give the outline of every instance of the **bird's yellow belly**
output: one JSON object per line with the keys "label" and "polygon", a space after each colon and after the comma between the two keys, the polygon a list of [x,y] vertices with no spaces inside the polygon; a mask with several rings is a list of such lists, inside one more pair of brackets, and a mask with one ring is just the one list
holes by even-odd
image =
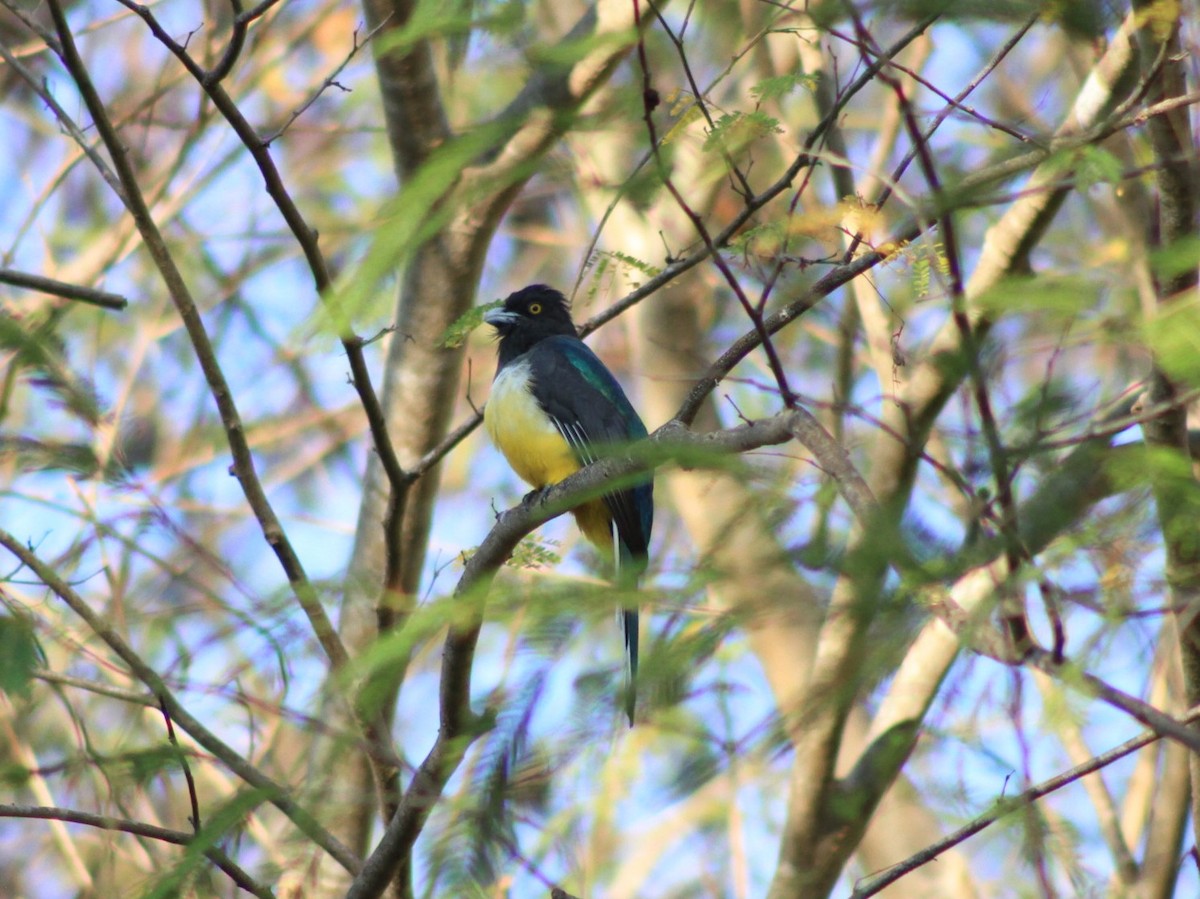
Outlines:
{"label": "bird's yellow belly", "polygon": [[[484,414],[484,424],[489,435],[515,472],[526,482],[537,489],[557,483],[579,470],[580,466],[570,446],[542,411],[528,389],[526,373],[518,363],[505,368],[496,378]],[[603,501],[598,499],[584,503],[571,511],[585,537],[605,553],[613,553],[614,542],[610,517]]]}
{"label": "bird's yellow belly", "polygon": [[528,389],[526,373],[518,363],[505,368],[494,381],[489,401],[485,409],[484,422],[490,437],[517,474],[534,488],[541,488],[561,481],[579,469],[579,465],[569,445],[542,411]]}

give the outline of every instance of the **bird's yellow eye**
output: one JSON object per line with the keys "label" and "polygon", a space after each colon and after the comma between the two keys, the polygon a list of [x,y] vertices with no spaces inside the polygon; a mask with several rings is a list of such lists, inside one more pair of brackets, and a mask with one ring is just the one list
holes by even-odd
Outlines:
{"label": "bird's yellow eye", "polygon": [[541,313],[542,309],[542,304],[534,302],[528,306],[528,312],[532,315],[537,315]]}

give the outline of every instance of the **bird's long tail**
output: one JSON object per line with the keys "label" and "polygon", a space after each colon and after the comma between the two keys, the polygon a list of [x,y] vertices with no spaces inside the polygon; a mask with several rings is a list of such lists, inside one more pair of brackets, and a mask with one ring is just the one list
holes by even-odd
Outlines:
{"label": "bird's long tail", "polygon": [[[625,685],[625,710],[632,728],[635,720],[639,647],[639,613],[636,607],[626,608],[621,613],[627,661],[627,681]],[[645,560],[636,558],[629,548],[620,538],[614,521],[612,527],[615,567],[615,583],[622,594],[628,593],[636,595],[642,572],[645,566]]]}

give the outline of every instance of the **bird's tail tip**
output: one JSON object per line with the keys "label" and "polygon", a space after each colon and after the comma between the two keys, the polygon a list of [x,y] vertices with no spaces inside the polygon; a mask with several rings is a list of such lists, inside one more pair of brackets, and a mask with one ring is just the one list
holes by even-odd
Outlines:
{"label": "bird's tail tip", "polygon": [[623,613],[624,632],[627,660],[627,680],[625,692],[625,711],[629,720],[630,727],[634,726],[636,709],[639,639],[639,618],[637,609],[626,609]]}

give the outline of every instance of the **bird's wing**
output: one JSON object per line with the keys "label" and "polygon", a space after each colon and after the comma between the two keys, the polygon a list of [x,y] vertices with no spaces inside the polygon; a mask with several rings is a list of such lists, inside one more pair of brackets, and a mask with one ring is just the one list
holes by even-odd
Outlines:
{"label": "bird's wing", "polygon": [[[574,451],[582,465],[598,460],[604,446],[620,446],[644,438],[646,429],[615,378],[587,345],[577,339],[564,336],[542,340],[530,353],[533,396]],[[645,483],[606,493],[603,498],[616,526],[622,555],[629,554],[627,561],[643,564],[646,557],[652,523],[652,483],[648,478]]]}

